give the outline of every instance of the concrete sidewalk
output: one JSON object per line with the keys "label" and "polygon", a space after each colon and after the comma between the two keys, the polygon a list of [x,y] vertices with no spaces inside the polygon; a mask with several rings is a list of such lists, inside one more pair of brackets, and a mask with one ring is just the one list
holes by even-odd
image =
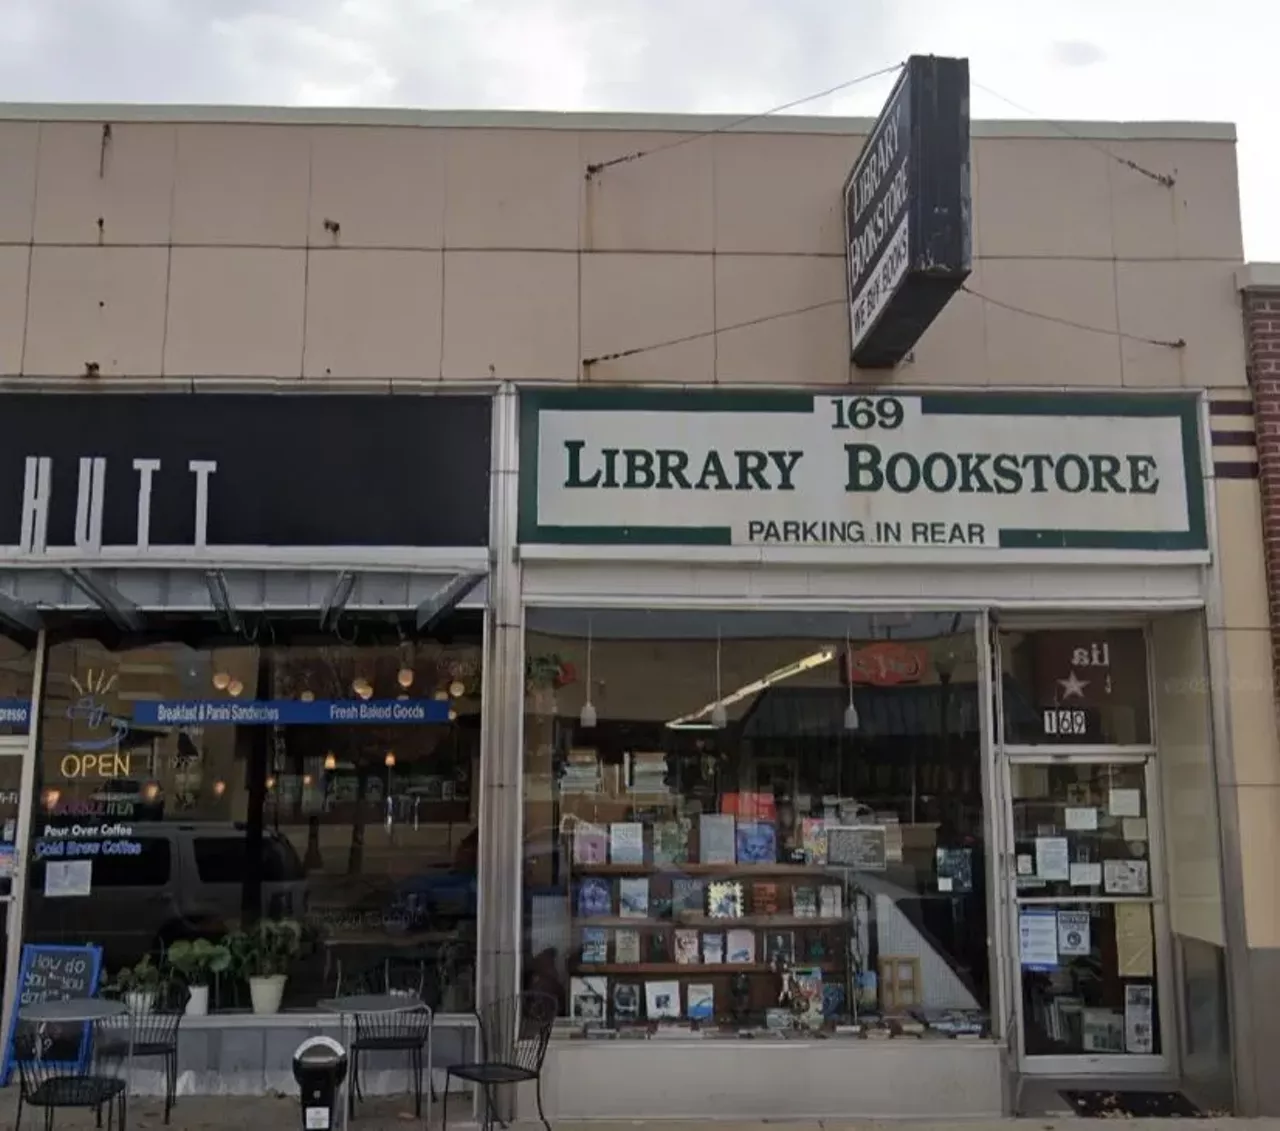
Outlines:
{"label": "concrete sidewalk", "polygon": [[[990,1121],[912,1121],[806,1120],[793,1122],[778,1120],[755,1123],[740,1121],[612,1121],[606,1122],[554,1121],[554,1131],[634,1131],[647,1126],[659,1131],[705,1131],[709,1123],[719,1131],[894,1131],[908,1125],[912,1131],[1046,1131],[1081,1123],[1077,1118],[1028,1118]],[[222,1131],[233,1128],[243,1131],[284,1131],[301,1126],[298,1101],[292,1098],[182,1097],[174,1109],[168,1131]],[[412,1115],[412,1105],[401,1100],[372,1097],[360,1106],[351,1131],[404,1131],[422,1124]],[[151,1099],[136,1099],[129,1105],[129,1131],[163,1131],[162,1105]],[[1193,1122],[1205,1131],[1280,1131],[1280,1119],[1254,1119],[1212,1118]],[[54,1120],[57,1130],[88,1131],[95,1127],[91,1113],[59,1110]],[[16,1087],[0,1090],[0,1131],[13,1131],[17,1095]],[[1137,1131],[1169,1131],[1169,1120],[1131,1120],[1126,1121]],[[24,1110],[22,1128],[38,1131],[43,1127],[43,1111]],[[542,1131],[540,1124],[513,1124],[513,1131]],[[431,1126],[439,1129],[439,1112],[433,1108]],[[469,1116],[467,1105],[461,1102],[458,1115]],[[452,1120],[452,1126],[467,1127]]]}

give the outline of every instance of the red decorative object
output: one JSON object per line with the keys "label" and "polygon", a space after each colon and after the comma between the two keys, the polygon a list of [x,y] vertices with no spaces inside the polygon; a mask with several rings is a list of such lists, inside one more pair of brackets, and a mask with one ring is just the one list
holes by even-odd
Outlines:
{"label": "red decorative object", "polygon": [[846,654],[846,677],[850,682],[880,686],[889,686],[919,682],[928,670],[928,653],[925,648],[894,642],[878,642]]}
{"label": "red decorative object", "polygon": [[563,661],[560,665],[553,679],[554,686],[558,689],[570,685],[576,681],[576,670],[573,664],[567,661]]}

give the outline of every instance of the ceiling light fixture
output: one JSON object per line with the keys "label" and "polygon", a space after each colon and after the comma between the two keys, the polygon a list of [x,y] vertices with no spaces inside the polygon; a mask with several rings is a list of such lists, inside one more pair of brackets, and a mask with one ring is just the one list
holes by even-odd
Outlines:
{"label": "ceiling light fixture", "polygon": [[598,719],[597,711],[592,701],[592,673],[593,629],[592,620],[588,617],[588,631],[586,661],[585,701],[580,714],[580,726],[585,729],[590,729],[596,727]]}
{"label": "ceiling light fixture", "polygon": [[719,625],[717,622],[716,655],[716,700],[711,712],[710,719],[712,726],[716,729],[721,729],[727,725],[727,711],[722,696],[722,639]]}
{"label": "ceiling light fixture", "polygon": [[325,755],[323,766],[326,771],[332,771],[336,769],[337,765],[337,760],[335,754],[330,752]]}
{"label": "ceiling light fixture", "polygon": [[[776,670],[724,696],[720,701],[725,707],[741,701],[775,684],[831,661],[836,657],[836,648],[826,648]],[[706,719],[714,710],[716,703],[711,703],[692,713],[669,721],[664,725],[670,729],[715,729]]]}
{"label": "ceiling light fixture", "polygon": [[848,701],[843,718],[843,726],[846,731],[854,732],[858,730],[860,724],[859,715],[854,700],[852,655],[850,634],[846,630],[846,650],[844,660],[846,682],[848,689]]}

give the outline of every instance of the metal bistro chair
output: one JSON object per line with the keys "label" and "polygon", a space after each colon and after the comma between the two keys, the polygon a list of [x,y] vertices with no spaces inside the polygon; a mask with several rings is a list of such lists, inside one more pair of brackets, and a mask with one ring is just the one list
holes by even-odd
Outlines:
{"label": "metal bistro chair", "polygon": [[550,1038],[558,1011],[557,1000],[544,992],[526,991],[512,997],[501,999],[476,1012],[481,1046],[481,1060],[474,1064],[447,1067],[441,1124],[446,1127],[450,1078],[456,1077],[470,1082],[485,1094],[484,1130],[491,1131],[497,1117],[494,1090],[498,1086],[535,1081],[538,1113],[547,1131],[552,1130],[543,1110],[541,1091],[541,1074]]}
{"label": "metal bistro chair", "polygon": [[[162,1059],[164,1074],[164,1122],[168,1125],[176,1097],[178,1066],[178,1031],[191,992],[186,986],[175,982],[169,982],[159,987],[153,1009],[133,1012],[132,1021],[127,1013],[100,1023],[98,1031],[102,1057],[124,1061],[127,1052],[131,1024],[133,1035],[132,1061],[136,1065],[139,1060]],[[116,996],[104,992],[103,997]]]}
{"label": "metal bistro chair", "polygon": [[[100,1127],[103,1107],[107,1109],[107,1129],[113,1128],[117,1112],[123,1128],[125,1118],[126,1084],[123,1078],[107,1071],[98,1052],[104,1022],[81,1022],[55,1025],[18,1019],[14,1041],[14,1059],[18,1071],[19,1087],[14,1131],[19,1131],[24,1105],[44,1109],[44,1131],[52,1131],[55,1111],[62,1108],[92,1109]],[[57,1051],[56,1044],[70,1045],[70,1056],[78,1052],[79,1035],[86,1027],[90,1030],[88,1056],[83,1069],[61,1058],[69,1053]]]}
{"label": "metal bistro chair", "polygon": [[413,1004],[400,1013],[353,1014],[354,1038],[351,1044],[351,1079],[348,1089],[348,1115],[354,1119],[356,1099],[364,1100],[360,1068],[363,1053],[407,1052],[414,1089],[415,1116],[420,1118],[422,1113],[424,1055],[429,1068],[431,1059],[429,1053],[434,1015],[433,1009],[423,998],[424,977],[420,966],[382,962],[349,982],[340,978],[340,994],[345,995],[385,995],[404,998]]}

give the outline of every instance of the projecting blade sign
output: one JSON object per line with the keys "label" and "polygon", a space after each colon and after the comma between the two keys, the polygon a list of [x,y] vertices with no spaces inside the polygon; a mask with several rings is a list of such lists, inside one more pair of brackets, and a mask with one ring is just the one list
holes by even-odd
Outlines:
{"label": "projecting blade sign", "polygon": [[907,63],[847,180],[844,195],[851,352],[854,363],[863,368],[889,368],[899,363],[917,342],[971,272],[971,224],[968,60],[913,55]]}

